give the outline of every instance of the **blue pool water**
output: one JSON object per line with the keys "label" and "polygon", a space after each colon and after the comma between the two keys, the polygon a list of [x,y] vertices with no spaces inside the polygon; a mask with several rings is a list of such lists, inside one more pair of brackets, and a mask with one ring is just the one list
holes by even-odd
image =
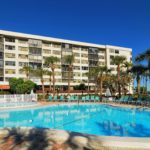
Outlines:
{"label": "blue pool water", "polygon": [[19,126],[27,127],[50,128],[58,129],[62,129],[70,131],[93,134],[98,135],[113,136],[117,136],[140,137],[150,137],[150,112],[148,109],[142,110],[144,109],[131,109],[127,108],[115,107],[107,105],[94,104],[80,105],[76,105],[70,104],[72,105],[65,105],[51,106],[38,108],[32,109],[34,108],[19,110],[0,111],[0,128],[7,127],[21,127]]}

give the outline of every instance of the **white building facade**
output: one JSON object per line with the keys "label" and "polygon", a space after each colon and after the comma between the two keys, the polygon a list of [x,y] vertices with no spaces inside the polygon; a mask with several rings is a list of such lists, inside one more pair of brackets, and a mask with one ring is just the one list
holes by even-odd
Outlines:
{"label": "white building facade", "polygon": [[[87,43],[75,41],[61,39],[42,36],[13,32],[8,31],[0,30],[0,88],[8,87],[8,83],[9,79],[13,77],[22,78],[26,78],[25,73],[19,70],[25,65],[29,65],[33,68],[44,67],[43,65],[46,58],[50,56],[55,56],[61,59],[66,55],[74,54],[75,60],[73,64],[73,68],[71,85],[72,87],[80,84],[81,83],[85,83],[86,86],[89,78],[85,74],[89,69],[91,67],[97,66],[97,64],[104,66],[105,64],[109,68],[113,70],[113,73],[116,73],[116,66],[111,63],[111,57],[117,56],[117,55],[126,57],[127,61],[132,62],[132,49],[130,48],[119,47],[117,46],[103,45]],[[57,64],[57,68],[55,70],[56,86],[61,86],[59,87],[67,86],[67,76],[66,65],[61,61]],[[40,79],[36,77],[33,77],[30,79],[39,85],[41,85]],[[44,76],[45,85],[49,86],[49,76]],[[93,82],[89,84],[93,87]]]}

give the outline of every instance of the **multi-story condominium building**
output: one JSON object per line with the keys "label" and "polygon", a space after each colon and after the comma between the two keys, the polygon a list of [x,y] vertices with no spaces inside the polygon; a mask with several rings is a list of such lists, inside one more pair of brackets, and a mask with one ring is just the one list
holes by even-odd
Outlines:
{"label": "multi-story condominium building", "polygon": [[[27,34],[0,30],[0,89],[8,88],[8,84],[9,79],[13,77],[22,78],[26,77],[25,73],[19,70],[25,65],[29,65],[33,68],[43,67],[44,61],[47,57],[52,56],[56,56],[62,60],[64,55],[74,54],[75,58],[73,65],[72,78],[71,82],[71,86],[79,85],[82,82],[87,85],[88,77],[84,74],[92,67],[97,66],[97,64],[101,65],[105,65],[109,68],[113,70],[113,73],[116,73],[116,66],[111,63],[111,58],[117,55],[125,56],[129,62],[132,61],[132,48],[127,48],[115,46],[105,45],[94,44],[82,42],[67,40],[35,35]],[[57,64],[58,66],[55,71],[56,86],[63,87],[67,86],[67,75],[66,64],[62,61]],[[41,84],[40,79],[32,76],[31,79],[32,80],[39,85]],[[44,76],[45,85],[49,86],[49,76]],[[94,83],[90,83],[90,86],[94,86]]]}

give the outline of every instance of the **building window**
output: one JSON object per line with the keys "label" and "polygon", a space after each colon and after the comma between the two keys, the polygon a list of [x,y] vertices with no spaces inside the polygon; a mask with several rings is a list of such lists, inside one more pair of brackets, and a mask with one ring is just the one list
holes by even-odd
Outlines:
{"label": "building window", "polygon": [[3,43],[4,41],[3,37],[0,37],[0,42]]}
{"label": "building window", "polygon": [[8,82],[11,78],[12,77],[6,77],[5,80],[6,81]]}
{"label": "building window", "polygon": [[6,61],[5,64],[7,66],[15,66],[15,62],[13,61]]}
{"label": "building window", "polygon": [[81,58],[82,57],[88,58],[88,54],[81,54]]}
{"label": "building window", "polygon": [[73,69],[76,70],[80,70],[80,66],[73,66]]}
{"label": "building window", "polygon": [[29,54],[34,55],[41,55],[42,53],[42,49],[40,48],[34,47],[30,47],[29,50]]}
{"label": "building window", "polygon": [[74,53],[72,54],[76,57],[80,57],[80,53]]}
{"label": "building window", "polygon": [[5,72],[5,74],[15,74],[15,70],[11,69],[6,69]]}
{"label": "building window", "polygon": [[29,66],[34,69],[41,68],[42,64],[42,63],[31,62],[30,61]]}
{"label": "building window", "polygon": [[101,65],[105,65],[105,62],[100,62],[102,61],[98,62],[100,66]]}
{"label": "building window", "polygon": [[85,52],[88,52],[88,48],[82,48],[81,50]]}
{"label": "building window", "polygon": [[67,43],[62,43],[62,48],[67,49],[71,49],[72,47],[72,45]]}
{"label": "building window", "polygon": [[28,48],[26,47],[20,47],[19,45],[18,50],[21,51],[28,51]]}
{"label": "building window", "polygon": [[5,58],[15,58],[15,54],[11,53],[5,53]]}
{"label": "building window", "polygon": [[82,70],[88,70],[88,67],[82,66]]}
{"label": "building window", "polygon": [[62,82],[62,80],[60,79],[56,79],[56,82]]}
{"label": "building window", "polygon": [[81,63],[84,64],[88,64],[88,60],[81,60]]}
{"label": "building window", "polygon": [[0,59],[3,59],[3,54],[4,56],[3,52],[0,52]]}
{"label": "building window", "polygon": [[80,77],[80,73],[76,72],[72,74],[75,75],[73,76]]}
{"label": "building window", "polygon": [[0,67],[3,67],[3,62],[4,61],[0,60]]}
{"label": "building window", "polygon": [[29,47],[33,47],[42,48],[42,41],[38,40],[30,39],[28,40],[29,46]]}
{"label": "building window", "polygon": [[61,45],[58,43],[52,43],[52,47],[57,48],[61,48]]}
{"label": "building window", "polygon": [[55,72],[56,77],[57,76],[61,76],[61,72]]}
{"label": "building window", "polygon": [[22,59],[28,59],[28,55],[20,54],[19,53],[19,58]]}
{"label": "building window", "polygon": [[119,54],[119,50],[115,50],[115,53],[118,54]]}
{"label": "building window", "polygon": [[19,66],[22,66],[20,67],[24,66],[28,66],[28,63],[26,62],[19,62]]}
{"label": "building window", "polygon": [[10,50],[15,50],[15,46],[7,45],[5,45],[5,49]]}
{"label": "building window", "polygon": [[101,53],[105,53],[105,50],[100,50],[97,52]]}
{"label": "building window", "polygon": [[61,55],[61,51],[57,51],[53,50],[53,54],[57,55]]}
{"label": "building window", "polygon": [[0,76],[3,76],[3,69],[0,69]]}
{"label": "building window", "polygon": [[8,42],[15,42],[15,38],[7,37],[5,37],[5,41]]}
{"label": "building window", "polygon": [[100,55],[99,54],[99,59],[104,59],[104,56]]}
{"label": "building window", "polygon": [[72,49],[75,50],[80,50],[80,47],[76,46],[73,46]]}
{"label": "building window", "polygon": [[0,50],[3,51],[4,50],[4,46],[1,42],[0,44]]}
{"label": "building window", "polygon": [[50,47],[51,45],[51,43],[44,41],[43,40],[42,45],[46,47]]}
{"label": "building window", "polygon": [[109,51],[110,53],[114,53],[116,51],[113,49],[109,49]]}
{"label": "building window", "polygon": [[79,59],[75,59],[74,63],[80,63],[80,60]]}
{"label": "building window", "polygon": [[114,62],[113,64],[112,59],[115,57],[112,55],[110,55],[110,65],[114,65]]}
{"label": "building window", "polygon": [[51,54],[51,50],[45,49],[43,49],[43,53],[47,54]]}
{"label": "building window", "polygon": [[24,39],[18,39],[18,43],[23,44],[27,44],[28,42],[28,40]]}

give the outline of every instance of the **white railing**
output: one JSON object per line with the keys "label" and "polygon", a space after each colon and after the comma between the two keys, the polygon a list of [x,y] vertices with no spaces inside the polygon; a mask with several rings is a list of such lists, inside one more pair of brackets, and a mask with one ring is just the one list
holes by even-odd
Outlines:
{"label": "white railing", "polygon": [[0,103],[4,103],[13,102],[11,103],[16,102],[36,102],[37,100],[37,94],[16,94],[12,95],[0,95]]}

